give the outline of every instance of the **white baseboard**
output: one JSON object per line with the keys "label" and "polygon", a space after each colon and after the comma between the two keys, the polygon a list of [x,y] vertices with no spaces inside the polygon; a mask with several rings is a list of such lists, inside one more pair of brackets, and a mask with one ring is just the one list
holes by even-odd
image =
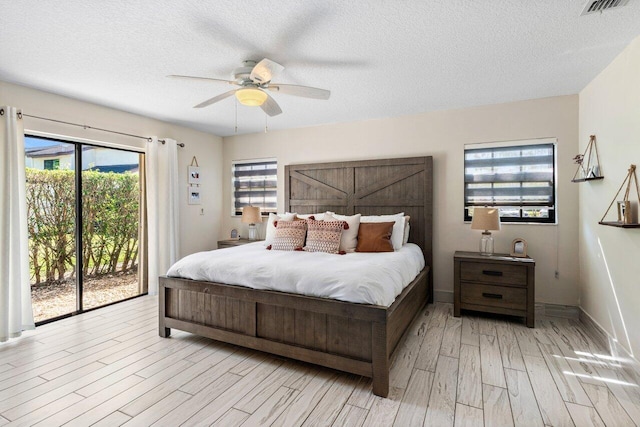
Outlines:
{"label": "white baseboard", "polygon": [[569,319],[579,319],[579,307],[575,306],[561,305],[557,304],[541,303],[535,303],[535,313],[536,317],[542,316],[551,317],[557,317]]}
{"label": "white baseboard", "polygon": [[435,302],[453,303],[454,301],[454,295],[453,291],[440,290],[436,289],[434,291],[434,298]]}
{"label": "white baseboard", "polygon": [[636,384],[640,382],[640,362],[630,354],[628,350],[615,339],[594,319],[581,307],[579,309],[579,317],[580,321],[585,327],[597,344],[606,349],[609,355],[620,359],[624,371]]}

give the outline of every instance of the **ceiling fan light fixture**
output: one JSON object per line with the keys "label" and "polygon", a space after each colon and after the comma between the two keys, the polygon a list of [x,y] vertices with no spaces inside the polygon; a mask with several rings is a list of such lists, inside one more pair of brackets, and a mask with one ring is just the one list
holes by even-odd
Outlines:
{"label": "ceiling fan light fixture", "polygon": [[236,97],[241,104],[248,106],[261,106],[267,99],[268,95],[263,91],[259,89],[255,88],[244,88],[236,91],[235,93]]}

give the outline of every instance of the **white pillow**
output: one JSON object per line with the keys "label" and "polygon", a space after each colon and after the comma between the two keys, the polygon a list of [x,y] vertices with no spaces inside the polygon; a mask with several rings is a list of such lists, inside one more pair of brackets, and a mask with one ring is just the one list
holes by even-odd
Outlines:
{"label": "white pillow", "polygon": [[[310,214],[301,214],[293,213],[294,216],[295,214],[298,218],[305,219],[309,219],[312,215],[316,221],[320,221],[323,220],[324,213]],[[287,214],[291,214],[289,213],[287,212]]]}
{"label": "white pillow", "polygon": [[292,221],[295,215],[294,213],[278,214],[270,213],[266,228],[264,244],[265,247],[271,245],[275,236],[276,232],[276,227],[274,224],[275,221],[281,220],[288,221]]}
{"label": "white pillow", "polygon": [[405,216],[405,224],[403,240],[403,245],[407,244],[408,242],[410,229],[410,225],[409,220],[410,220],[410,216]]}
{"label": "white pillow", "polygon": [[339,250],[349,253],[355,252],[357,246],[358,240],[357,240],[359,228],[361,214],[357,214],[352,216],[347,216],[335,214],[335,213],[328,212],[324,214],[324,221],[333,221],[331,220],[345,221],[349,227],[348,229],[343,229],[341,237]]}
{"label": "white pillow", "polygon": [[403,244],[405,224],[405,219],[404,212],[401,213],[390,215],[361,216],[360,221],[362,223],[389,222],[395,222],[395,223],[392,229],[392,233],[391,240],[394,250],[399,250]]}

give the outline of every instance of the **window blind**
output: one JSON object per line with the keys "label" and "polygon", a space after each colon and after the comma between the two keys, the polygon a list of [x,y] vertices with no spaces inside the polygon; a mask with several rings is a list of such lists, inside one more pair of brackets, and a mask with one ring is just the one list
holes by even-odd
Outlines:
{"label": "window blind", "polygon": [[555,222],[555,144],[548,144],[524,145],[465,149],[464,164],[465,171],[464,186],[465,220],[470,220],[474,206],[490,206],[499,207],[502,222]]}
{"label": "window blind", "polygon": [[277,212],[277,160],[267,160],[265,161],[239,162],[233,162],[233,203],[235,215],[241,215],[243,206],[260,206],[262,213]]}

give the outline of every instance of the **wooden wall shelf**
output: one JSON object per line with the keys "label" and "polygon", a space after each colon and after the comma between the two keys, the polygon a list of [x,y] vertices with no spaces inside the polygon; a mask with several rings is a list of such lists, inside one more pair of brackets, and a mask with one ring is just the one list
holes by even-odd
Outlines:
{"label": "wooden wall shelf", "polygon": [[573,160],[578,166],[576,171],[571,182],[577,183],[603,179],[602,170],[601,170],[595,135],[590,135],[590,139],[584,153],[576,155]]}
{"label": "wooden wall shelf", "polygon": [[615,221],[600,221],[599,224],[609,226],[621,228],[640,228],[640,224],[626,224],[621,222]]}
{"label": "wooden wall shelf", "polygon": [[588,181],[596,180],[600,180],[604,179],[604,176],[599,176],[597,177],[584,178],[576,179],[572,179],[572,182],[577,183]]}

